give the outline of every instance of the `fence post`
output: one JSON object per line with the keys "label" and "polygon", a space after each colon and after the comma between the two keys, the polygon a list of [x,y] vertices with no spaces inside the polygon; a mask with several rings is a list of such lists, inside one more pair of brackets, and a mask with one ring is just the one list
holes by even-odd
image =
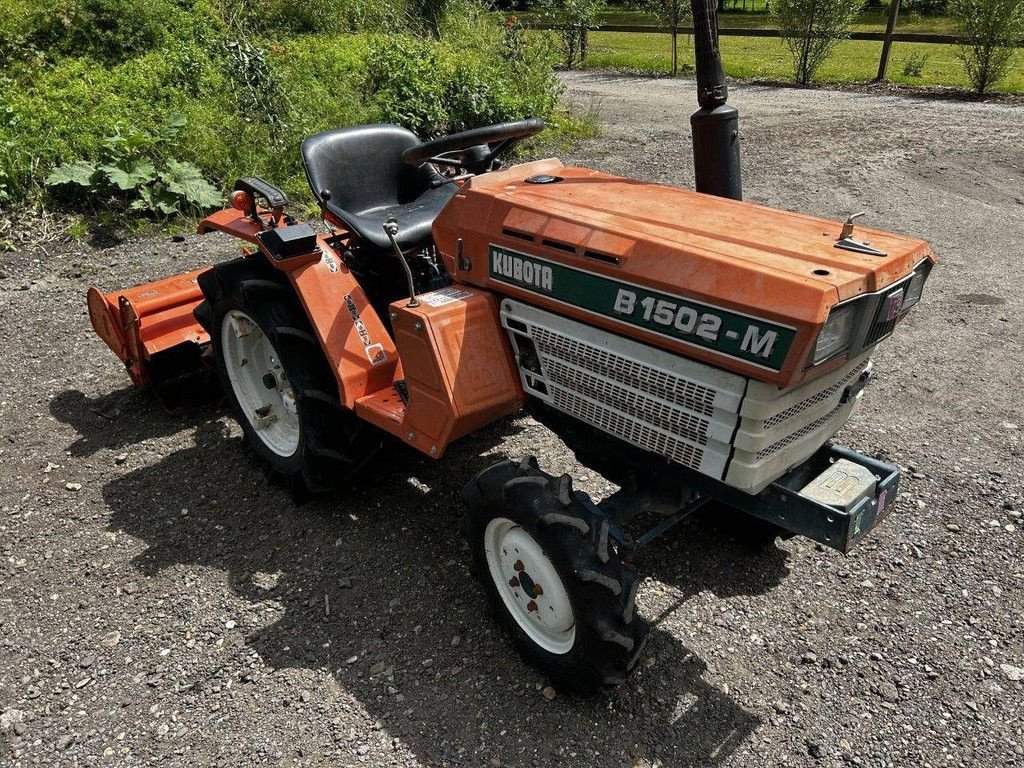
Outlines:
{"label": "fence post", "polygon": [[889,12],[886,30],[882,48],[876,82],[882,81],[885,79],[889,55],[896,23],[900,7],[901,0],[890,0]]}

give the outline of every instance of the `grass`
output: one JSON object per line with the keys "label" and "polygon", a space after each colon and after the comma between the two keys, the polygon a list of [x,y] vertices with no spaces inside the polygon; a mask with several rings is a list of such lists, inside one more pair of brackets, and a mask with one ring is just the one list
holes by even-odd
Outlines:
{"label": "grass", "polygon": [[[926,16],[903,10],[896,27],[898,32],[917,33],[952,34],[954,25],[950,17],[931,15]],[[719,14],[719,26],[724,29],[735,28],[773,28],[775,24],[771,16],[763,12],[763,0],[759,0],[758,11],[729,11]],[[601,25],[624,25],[659,26],[656,17],[643,11],[607,11],[599,14],[597,23]],[[887,9],[865,9],[851,27],[852,31],[875,32],[884,31],[887,19]],[[540,23],[542,19],[538,13],[526,11],[516,15],[525,23]]]}
{"label": "grass", "polygon": [[[658,33],[634,33],[592,32],[586,64],[587,68],[609,68],[648,72],[667,73],[670,63],[670,35]],[[969,85],[957,56],[957,46],[951,45],[895,42],[892,48],[888,70],[888,80],[901,84],[923,86],[947,86],[968,89]],[[727,75],[737,78],[754,78],[784,81],[792,80],[792,68],[788,52],[780,39],[730,36],[719,39]],[[817,74],[816,81],[823,83],[853,83],[870,81],[876,76],[881,47],[880,41],[843,41]],[[994,90],[1006,93],[1024,93],[1024,54],[1018,53],[1009,74]],[[925,53],[928,57],[920,77],[906,77],[902,72],[904,63],[913,53]],[[692,62],[693,54],[686,37],[680,37],[680,62]]]}

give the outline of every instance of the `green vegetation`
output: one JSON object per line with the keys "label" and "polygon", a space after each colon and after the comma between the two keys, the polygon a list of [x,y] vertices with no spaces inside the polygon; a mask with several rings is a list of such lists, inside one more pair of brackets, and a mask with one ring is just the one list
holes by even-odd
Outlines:
{"label": "green vegetation", "polygon": [[1016,52],[1016,44],[1024,35],[1024,0],[952,0],[950,6],[957,25],[957,37],[961,41],[960,56],[966,73],[976,93],[983,94],[1005,77]]}
{"label": "green vegetation", "polygon": [[849,26],[857,15],[861,0],[775,0],[772,9],[772,18],[781,31],[783,40],[791,55],[795,81],[802,84],[809,84],[822,64],[831,56],[837,42],[849,36]]}
{"label": "green vegetation", "polygon": [[7,0],[0,22],[0,206],[23,205],[48,198],[71,209],[163,217],[181,210],[206,207],[212,200],[199,184],[208,181],[223,192],[237,176],[259,175],[283,186],[299,203],[309,200],[297,150],[305,136],[342,125],[379,121],[398,121],[427,136],[530,115],[549,118],[555,138],[575,135],[592,127],[559,107],[559,86],[551,68],[556,55],[548,41],[506,26],[467,0],[451,0],[428,24],[416,21],[398,0]]}
{"label": "green vegetation", "polygon": [[[617,33],[592,31],[590,50],[586,63],[587,67],[616,69],[653,74],[665,74],[669,70],[671,47],[668,33]],[[971,87],[958,57],[958,46],[952,45],[894,42],[889,70],[889,80],[901,84],[946,86],[966,89]],[[792,68],[789,54],[781,39],[727,36],[720,39],[723,60],[727,75],[737,78],[751,78],[782,82],[792,79]],[[835,55],[823,64],[817,74],[817,81],[838,84],[870,81],[877,73],[881,42],[845,40],[837,44]],[[1008,93],[1024,93],[1024,59],[1017,57],[1012,63],[1005,78],[1000,82],[999,90]],[[682,73],[692,72],[693,51],[690,39],[683,37],[679,55]],[[928,57],[921,62],[921,74],[903,74],[903,64],[915,54]]]}

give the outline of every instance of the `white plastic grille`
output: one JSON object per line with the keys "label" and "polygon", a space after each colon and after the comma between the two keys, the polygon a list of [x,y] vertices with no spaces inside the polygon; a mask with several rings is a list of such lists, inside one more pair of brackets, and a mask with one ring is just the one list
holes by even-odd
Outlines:
{"label": "white plastic grille", "polygon": [[764,421],[764,429],[770,429],[799,414],[817,404],[830,399],[856,379],[869,366],[869,361],[865,360],[862,364],[850,371],[847,375],[827,388],[786,409]]}
{"label": "white plastic grille", "polygon": [[764,459],[782,450],[788,446],[810,434],[834,418],[845,405],[839,402],[830,412],[800,429],[790,433],[781,439],[757,453],[758,460]]}
{"label": "white plastic grille", "polygon": [[542,354],[542,364],[552,384],[573,392],[584,393],[590,398],[613,408],[643,422],[647,422],[673,434],[682,436],[700,445],[708,445],[708,420],[684,411],[636,391],[586,372],[564,362]]}
{"label": "white plastic grille", "polygon": [[693,469],[700,470],[704,452],[699,448],[610,409],[556,386],[552,392],[554,403],[558,408],[579,418],[595,427],[651,452],[664,456]]}
{"label": "white plastic grille", "polygon": [[576,365],[627,387],[674,403],[688,409],[711,416],[714,411],[715,390],[603,349],[598,348],[539,326],[531,326],[531,335],[540,354],[553,359],[572,360]]}

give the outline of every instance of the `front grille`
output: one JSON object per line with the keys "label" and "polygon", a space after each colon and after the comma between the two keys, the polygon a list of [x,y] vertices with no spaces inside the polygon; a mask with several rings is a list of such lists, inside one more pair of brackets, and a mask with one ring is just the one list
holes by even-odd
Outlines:
{"label": "front grille", "polygon": [[756,455],[758,460],[763,460],[778,453],[794,443],[813,433],[834,418],[845,405],[841,402],[828,413],[820,418],[789,434],[767,447],[759,451]]}
{"label": "front grille", "polygon": [[769,383],[752,380],[510,299],[502,300],[502,321],[516,350],[524,389],[537,400],[627,443],[745,491],[757,493],[819,446],[842,425],[854,405],[842,402],[842,392],[870,367],[866,356],[790,390],[780,390]]}
{"label": "front grille", "polygon": [[553,390],[554,405],[561,410],[574,416],[597,428],[646,450],[668,458],[693,469],[700,470],[703,457],[702,450],[667,433],[655,429],[641,421],[631,417],[627,417],[607,407],[556,386]]}
{"label": "front grille", "polygon": [[863,362],[838,381],[826,388],[775,415],[768,418],[764,421],[764,428],[768,430],[794,417],[819,403],[826,402],[834,397],[857,379],[869,365],[869,361],[865,360]]}
{"label": "front grille", "polygon": [[586,394],[589,399],[605,404],[635,419],[648,422],[670,433],[680,435],[701,445],[706,445],[708,421],[645,395],[638,391],[598,377],[556,358],[550,357],[542,352],[543,365],[549,376],[549,381],[558,388]]}
{"label": "front grille", "polygon": [[714,409],[715,390],[698,383],[679,377],[637,361],[536,325],[531,335],[538,350],[542,355],[554,360],[570,360],[580,367],[634,389],[671,402],[682,407],[710,415]]}
{"label": "front grille", "polygon": [[895,318],[891,320],[876,321],[870,328],[864,343],[865,347],[873,344],[889,336],[893,331],[899,318]]}

